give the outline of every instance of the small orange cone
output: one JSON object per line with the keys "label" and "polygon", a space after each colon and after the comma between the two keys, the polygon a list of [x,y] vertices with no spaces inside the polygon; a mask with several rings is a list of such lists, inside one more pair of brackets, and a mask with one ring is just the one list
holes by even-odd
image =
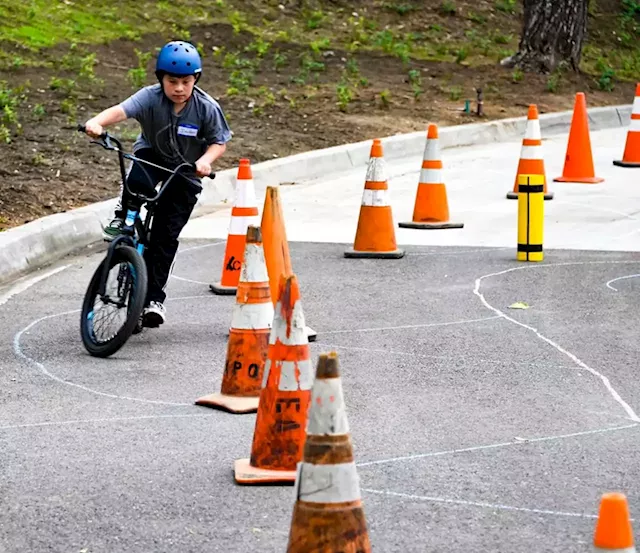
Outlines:
{"label": "small orange cone", "polygon": [[596,184],[604,181],[603,178],[595,177],[595,172],[592,154],[586,100],[585,94],[581,92],[576,94],[574,109],[568,143],[563,173],[563,175],[554,179],[557,182],[584,183]]}
{"label": "small orange cone", "polygon": [[615,166],[640,168],[640,83],[638,83],[636,89],[629,130],[627,136],[625,151],[622,160],[613,162]]}
{"label": "small orange cone", "polygon": [[376,138],[372,145],[359,217],[358,225],[353,248],[344,251],[344,256],[348,258],[391,258],[396,259],[404,257],[405,252],[397,248],[386,174],[386,168],[381,140]]}
{"label": "small orange cone", "polygon": [[238,286],[227,350],[227,354],[220,393],[207,395],[197,400],[196,405],[225,409],[233,413],[247,413],[257,411],[261,389],[262,377],[268,351],[269,336],[274,314],[274,310],[270,295],[268,278],[262,245],[261,228],[250,225],[247,231],[244,259]]}
{"label": "small orange cone", "polygon": [[249,159],[241,159],[237,175],[236,198],[231,213],[231,218],[223,264],[221,281],[210,285],[211,291],[218,295],[235,295],[237,290],[243,258],[247,229],[249,225],[259,225],[259,215],[251,167]]}
{"label": "small orange cone", "polygon": [[622,553],[632,553],[636,552],[626,496],[620,493],[607,493],[602,495],[598,518],[596,525],[594,539],[594,546],[597,551],[616,551]]}
{"label": "small orange cone", "polygon": [[512,191],[507,193],[507,199],[518,199],[518,180],[520,175],[541,175],[544,179],[544,200],[553,200],[554,194],[548,192],[546,174],[544,160],[542,150],[542,138],[538,110],[536,105],[533,104],[529,106],[527,126],[523,140],[519,164],[516,174],[514,186]]}
{"label": "small orange cone", "polygon": [[250,459],[240,459],[235,462],[235,481],[241,484],[254,484],[275,483],[294,484],[296,476],[296,465],[302,458],[308,409],[313,381],[313,377],[308,340],[306,335],[304,314],[301,305],[298,283],[295,275],[281,276],[278,299],[269,341],[268,356],[265,366]]}
{"label": "small orange cone", "polygon": [[[282,208],[278,186],[267,186],[266,191],[261,223],[266,264],[269,277],[272,300],[274,307],[278,299],[277,295],[281,276],[293,273]],[[317,332],[307,325],[307,337],[310,342],[314,342],[317,337]]]}
{"label": "small orange cone", "polygon": [[463,228],[465,224],[449,222],[449,211],[447,193],[442,173],[443,165],[440,154],[438,128],[436,124],[429,124],[421,171],[415,202],[412,222],[400,222],[398,227],[417,229],[444,229]]}
{"label": "small orange cone", "polygon": [[292,516],[287,553],[336,552],[370,553],[371,547],[350,436],[336,352],[320,355],[312,391],[312,398],[308,416],[307,434],[303,459],[299,464],[295,490],[296,499]]}

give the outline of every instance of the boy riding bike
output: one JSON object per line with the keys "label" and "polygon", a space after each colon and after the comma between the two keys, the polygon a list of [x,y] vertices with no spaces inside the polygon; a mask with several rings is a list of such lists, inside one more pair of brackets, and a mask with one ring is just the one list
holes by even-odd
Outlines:
{"label": "boy riding bike", "polygon": [[[103,132],[103,128],[131,118],[137,119],[143,130],[132,148],[136,156],[152,163],[174,169],[184,162],[195,163],[197,170],[191,173],[183,172],[175,178],[159,201],[156,209],[149,246],[145,253],[149,283],[142,323],[145,327],[157,327],[166,321],[165,291],[179,245],[178,237],[189,219],[202,189],[201,178],[212,173],[212,164],[223,155],[232,134],[219,104],[203,90],[195,86],[202,73],[201,59],[194,45],[183,41],[172,41],[165,45],[159,53],[156,64],[156,75],[160,83],[145,87],[122,102],[103,111],[85,123],[86,133],[97,139]],[[127,174],[127,184],[135,192],[152,194],[156,185],[167,176],[160,169],[133,163]],[[128,210],[140,211],[141,201],[130,196],[121,188],[119,203],[115,211],[115,218],[104,229],[105,240],[113,240],[122,230]]]}

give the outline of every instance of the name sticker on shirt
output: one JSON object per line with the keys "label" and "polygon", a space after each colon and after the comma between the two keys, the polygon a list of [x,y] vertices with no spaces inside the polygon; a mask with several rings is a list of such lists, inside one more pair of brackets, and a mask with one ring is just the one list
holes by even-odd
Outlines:
{"label": "name sticker on shirt", "polygon": [[183,124],[178,126],[177,133],[178,135],[192,137],[196,137],[198,133],[198,127],[194,125],[187,124]]}

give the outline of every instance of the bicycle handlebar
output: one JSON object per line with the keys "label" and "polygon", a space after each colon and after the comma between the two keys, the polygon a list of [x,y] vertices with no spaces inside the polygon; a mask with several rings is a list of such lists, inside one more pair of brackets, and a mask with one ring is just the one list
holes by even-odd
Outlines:
{"label": "bicycle handlebar", "polygon": [[[184,163],[180,165],[174,170],[169,169],[165,167],[160,166],[126,153],[122,151],[122,145],[117,139],[105,131],[100,136],[103,142],[91,141],[100,145],[105,149],[117,151],[125,156],[125,158],[138,161],[173,174],[177,174],[182,167],[186,166],[195,171],[197,168],[195,163]],[[86,126],[78,123],[76,131],[86,133]],[[213,172],[207,176],[212,179],[215,179],[217,173]],[[111,142],[115,142],[116,146],[112,146]]]}

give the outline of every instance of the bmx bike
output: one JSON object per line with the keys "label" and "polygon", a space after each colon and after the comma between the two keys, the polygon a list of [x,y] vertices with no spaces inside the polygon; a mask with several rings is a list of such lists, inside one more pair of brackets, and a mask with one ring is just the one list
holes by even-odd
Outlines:
{"label": "bmx bike", "polygon": [[[108,150],[117,151],[123,186],[129,195],[142,201],[141,210],[128,209],[121,234],[111,241],[104,258],[95,271],[86,290],[81,311],[80,329],[83,345],[91,356],[104,358],[112,355],[122,348],[131,336],[142,331],[142,313],[144,309],[148,285],[148,276],[144,253],[149,244],[154,212],[160,198],[176,176],[186,169],[195,170],[195,163],[183,163],[172,170],[150,162],[123,151],[120,141],[105,131],[98,140],[92,140],[91,144],[97,144]],[[170,175],[165,181],[160,183],[160,189],[152,196],[132,191],[127,184],[125,160],[143,164],[142,168],[153,190],[157,190],[144,165],[165,171]],[[77,130],[86,134],[85,125],[78,125]],[[199,186],[187,179],[182,180],[201,190]],[[110,285],[110,277],[113,271],[115,278]],[[144,207],[146,216],[140,214]],[[215,172],[208,176],[215,179]]]}

